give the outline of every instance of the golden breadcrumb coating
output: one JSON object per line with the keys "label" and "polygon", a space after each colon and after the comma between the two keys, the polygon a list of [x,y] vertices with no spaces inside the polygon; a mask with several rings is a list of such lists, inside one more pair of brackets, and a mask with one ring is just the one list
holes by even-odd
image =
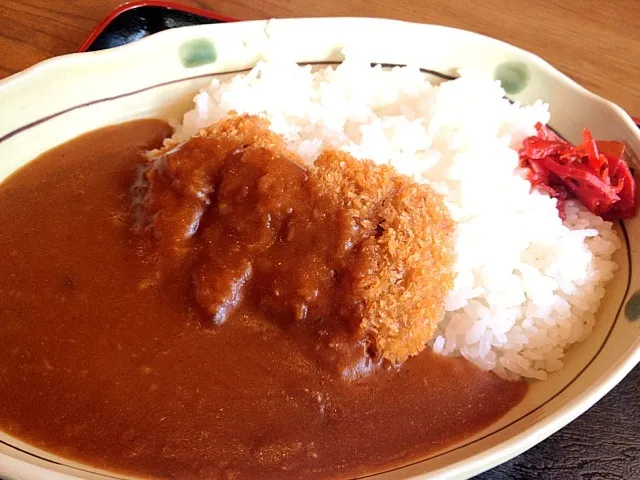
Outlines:
{"label": "golden breadcrumb coating", "polygon": [[[336,226],[345,237],[340,244],[348,247],[352,259],[349,263],[349,282],[344,283],[348,295],[358,300],[360,332],[375,339],[375,350],[393,363],[399,363],[424,349],[444,313],[444,299],[453,286],[454,247],[453,242],[454,223],[440,195],[427,185],[417,183],[387,165],[378,165],[368,160],[361,161],[344,152],[326,149],[307,172],[310,191],[334,205]],[[303,167],[301,158],[289,150],[283,138],[269,130],[269,121],[251,115],[230,115],[185,143],[177,146],[167,146],[154,161],[155,166],[147,171],[148,193],[141,203],[148,217],[153,219],[155,236],[179,255],[187,251],[189,238],[197,230],[200,217],[209,204],[217,176],[225,161],[235,150],[258,146]],[[156,189],[163,195],[152,195]]]}
{"label": "golden breadcrumb coating", "polygon": [[359,247],[360,262],[354,276],[354,294],[363,298],[365,305],[361,328],[374,333],[378,347],[385,358],[397,363],[421,351],[425,346],[443,315],[445,297],[453,287],[453,266],[455,258],[453,241],[454,223],[440,195],[427,185],[417,183],[387,165],[377,165],[370,161],[359,161],[347,153],[335,151],[325,151],[316,161],[315,181],[320,191],[335,198],[348,212],[356,227],[371,234],[365,235]]}

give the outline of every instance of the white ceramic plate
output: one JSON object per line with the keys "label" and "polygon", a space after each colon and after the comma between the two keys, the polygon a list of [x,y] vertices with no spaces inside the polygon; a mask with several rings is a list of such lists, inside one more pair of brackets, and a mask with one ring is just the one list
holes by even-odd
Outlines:
{"label": "white ceramic plate", "polygon": [[[194,94],[214,76],[251,68],[262,56],[268,40],[281,46],[299,62],[340,62],[342,46],[358,46],[379,63],[393,64],[415,63],[437,74],[450,75],[465,67],[473,67],[501,79],[511,99],[527,103],[540,99],[550,103],[551,125],[569,140],[577,141],[584,126],[590,128],[596,138],[625,140],[633,151],[640,152],[640,133],[628,115],[617,106],[590,93],[534,55],[504,43],[469,32],[443,27],[377,19],[298,19],[234,23],[183,28],[163,32],[124,47],[92,53],[75,54],[51,59],[0,82],[0,180],[41,153],[78,135],[106,125],[147,116],[176,118],[190,107]],[[416,463],[368,477],[383,480],[414,478],[463,478],[482,472],[520,453],[546,438],[589,408],[622,379],[640,360],[640,277],[638,273],[640,249],[640,220],[634,219],[619,226],[626,245],[615,257],[621,267],[609,287],[592,336],[568,352],[565,369],[551,375],[547,381],[532,383],[525,400],[500,421],[476,435]],[[42,452],[0,431],[0,476],[12,479],[124,478]]]}

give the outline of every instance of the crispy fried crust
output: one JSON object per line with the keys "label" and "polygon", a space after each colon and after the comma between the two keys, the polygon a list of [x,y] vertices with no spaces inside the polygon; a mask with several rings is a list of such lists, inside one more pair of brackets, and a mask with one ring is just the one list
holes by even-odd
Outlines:
{"label": "crispy fried crust", "polygon": [[332,196],[346,208],[354,226],[363,232],[363,239],[358,248],[359,261],[353,275],[354,294],[363,299],[365,308],[360,328],[374,333],[378,348],[386,359],[398,363],[422,350],[433,333],[438,322],[444,314],[444,299],[453,286],[453,268],[454,258],[453,239],[454,223],[440,196],[427,185],[414,183],[410,178],[399,174],[389,165],[377,165],[370,161],[358,161],[345,152],[325,151],[316,162],[316,174],[312,178],[321,193]]}
{"label": "crispy fried crust", "polygon": [[283,155],[302,166],[302,160],[288,150],[282,137],[270,131],[268,121],[257,116],[243,115],[232,115],[209,127],[200,131],[198,135],[183,144],[169,145],[155,152],[146,172],[144,185],[140,194],[142,196],[140,222],[144,224],[144,218],[152,219],[154,235],[169,250],[173,250],[179,258],[187,252],[189,238],[194,232],[192,227],[197,224],[202,213],[207,207],[216,177],[226,158],[236,150],[245,146],[262,147],[267,149],[275,155]]}
{"label": "crispy fried crust", "polygon": [[[353,250],[354,260],[350,264],[349,294],[362,303],[360,327],[362,333],[375,338],[375,349],[391,362],[399,363],[423,349],[443,315],[445,297],[453,286],[454,247],[453,242],[454,223],[440,196],[427,185],[416,183],[387,165],[377,165],[368,160],[361,161],[344,152],[326,150],[309,171],[308,181],[313,193],[331,200],[345,225],[339,225],[346,238],[342,244]],[[185,233],[208,203],[215,176],[228,155],[237,149],[248,146],[259,146],[302,166],[302,159],[287,149],[283,138],[270,131],[266,120],[250,115],[232,115],[203,131],[196,137],[178,147],[176,152],[164,150],[165,159],[154,160],[158,168],[151,168],[147,175],[152,193],[154,188],[170,188],[175,194],[158,206],[148,203],[143,205],[155,220],[155,233],[161,241],[169,242],[177,252],[185,248],[188,237]],[[162,183],[154,177],[163,176]]]}

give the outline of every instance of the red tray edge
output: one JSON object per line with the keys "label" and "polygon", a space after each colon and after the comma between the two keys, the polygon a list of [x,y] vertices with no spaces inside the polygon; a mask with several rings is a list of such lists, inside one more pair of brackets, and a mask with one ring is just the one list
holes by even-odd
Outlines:
{"label": "red tray edge", "polygon": [[236,19],[200,8],[184,5],[169,1],[161,0],[138,0],[122,4],[109,13],[91,32],[78,48],[77,52],[85,52],[89,47],[108,25],[117,17],[124,12],[137,8],[146,6],[163,7],[175,10],[178,10],[224,22],[234,22],[238,20]]}

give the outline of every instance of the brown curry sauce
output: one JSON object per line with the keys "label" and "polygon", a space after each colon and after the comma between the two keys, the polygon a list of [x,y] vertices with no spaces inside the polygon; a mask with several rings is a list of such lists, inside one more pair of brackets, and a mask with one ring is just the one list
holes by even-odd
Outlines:
{"label": "brown curry sauce", "polygon": [[105,469],[160,478],[318,478],[356,476],[418,460],[493,423],[524,397],[526,383],[504,381],[460,359],[445,359],[425,351],[396,368],[381,368],[372,375],[351,381],[318,366],[295,336],[258,312],[242,312],[219,328],[203,327],[201,307],[194,301],[192,287],[179,276],[157,288],[139,288],[149,277],[148,243],[131,234],[129,217],[131,197],[129,190],[141,161],[139,151],[159,146],[171,130],[163,121],[141,120],[92,132],[45,153],[0,184],[0,248],[5,254],[0,265],[0,392],[0,428],[43,449]]}

